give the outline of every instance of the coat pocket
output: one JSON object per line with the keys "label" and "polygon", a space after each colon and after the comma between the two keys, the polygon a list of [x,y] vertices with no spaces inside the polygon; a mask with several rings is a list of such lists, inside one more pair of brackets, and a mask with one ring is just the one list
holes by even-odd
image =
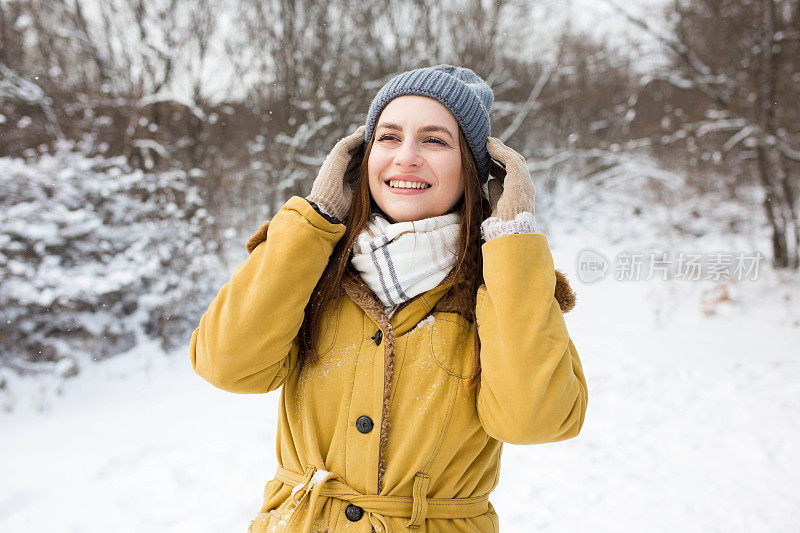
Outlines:
{"label": "coat pocket", "polygon": [[428,331],[429,340],[428,345],[428,353],[442,369],[452,376],[462,379],[467,379],[471,376],[474,365],[474,343],[472,325],[463,317],[456,313],[449,313],[439,312],[434,314],[434,320]]}

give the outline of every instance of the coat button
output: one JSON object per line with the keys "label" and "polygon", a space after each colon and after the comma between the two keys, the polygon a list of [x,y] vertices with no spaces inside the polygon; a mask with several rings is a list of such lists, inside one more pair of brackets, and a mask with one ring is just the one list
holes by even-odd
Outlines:
{"label": "coat button", "polygon": [[346,508],[345,512],[346,516],[349,520],[354,522],[360,520],[363,515],[363,510],[361,507],[351,504],[349,504]]}
{"label": "coat button", "polygon": [[379,328],[379,330],[377,330],[375,334],[371,337],[377,345],[380,345],[382,340],[382,332]]}
{"label": "coat button", "polygon": [[366,434],[370,432],[373,428],[374,424],[370,417],[366,416],[360,416],[356,422],[356,426],[359,432]]}

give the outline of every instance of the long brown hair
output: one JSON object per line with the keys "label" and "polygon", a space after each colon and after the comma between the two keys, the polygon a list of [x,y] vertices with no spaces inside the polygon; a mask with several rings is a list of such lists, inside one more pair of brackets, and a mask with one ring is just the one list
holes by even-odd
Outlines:
{"label": "long brown hair", "polygon": [[[324,304],[339,298],[342,293],[342,278],[349,263],[352,246],[367,222],[371,212],[378,212],[386,216],[372,197],[369,189],[368,160],[375,138],[374,132],[365,149],[360,165],[352,167],[354,171],[345,176],[345,182],[355,181],[353,199],[344,223],[346,227],[345,233],[335,246],[328,263],[310,298],[305,310],[305,317],[299,332],[299,367],[314,361],[317,357],[313,324],[319,324]],[[483,193],[477,169],[463,132],[459,126],[459,142],[461,157],[461,178],[464,185],[464,194],[449,212],[459,212],[461,219],[457,260],[454,267],[454,285],[450,290],[458,308],[469,322],[475,323],[475,302],[478,289],[483,282],[480,224],[490,214],[491,208],[488,200]],[[470,383],[474,388],[480,380],[480,342],[476,326],[474,330],[475,364]]]}

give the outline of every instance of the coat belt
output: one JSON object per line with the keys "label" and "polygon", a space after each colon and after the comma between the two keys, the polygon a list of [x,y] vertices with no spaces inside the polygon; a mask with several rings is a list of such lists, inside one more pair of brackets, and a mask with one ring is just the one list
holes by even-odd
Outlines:
{"label": "coat belt", "polygon": [[294,512],[308,499],[309,504],[303,519],[304,526],[303,533],[310,532],[313,519],[324,504],[320,497],[331,497],[349,502],[362,508],[377,533],[391,533],[386,516],[408,518],[403,527],[410,528],[418,528],[428,518],[464,519],[474,517],[488,512],[488,494],[467,498],[426,498],[429,475],[422,473],[416,473],[411,497],[362,494],[346,484],[339,474],[325,471],[309,465],[302,474],[278,466],[276,479],[293,486],[286,522],[287,528],[301,517]]}

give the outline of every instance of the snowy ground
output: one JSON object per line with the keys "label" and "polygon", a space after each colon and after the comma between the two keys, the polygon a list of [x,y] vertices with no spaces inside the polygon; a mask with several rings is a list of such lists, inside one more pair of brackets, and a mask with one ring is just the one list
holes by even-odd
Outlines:
{"label": "snowy ground", "polygon": [[[717,305],[714,316],[701,313],[701,289],[709,284],[698,282],[619,281],[609,278],[593,284],[580,283],[575,272],[577,252],[588,245],[612,258],[622,248],[584,237],[550,239],[556,266],[566,273],[578,294],[578,305],[565,318],[582,360],[589,388],[588,412],[582,433],[574,440],[534,446],[505,446],[500,484],[490,499],[500,515],[501,531],[795,532],[800,530],[800,461],[797,446],[800,436],[800,280],[796,277],[780,282],[763,263],[757,281],[739,281],[731,295],[733,302]],[[40,412],[28,401],[14,413],[0,415],[0,531],[9,532],[243,532],[259,507],[263,484],[274,475],[277,392],[267,395],[236,395],[217,390],[194,374],[189,363],[188,346],[167,357],[148,347],[107,361],[63,385],[63,395]]]}

